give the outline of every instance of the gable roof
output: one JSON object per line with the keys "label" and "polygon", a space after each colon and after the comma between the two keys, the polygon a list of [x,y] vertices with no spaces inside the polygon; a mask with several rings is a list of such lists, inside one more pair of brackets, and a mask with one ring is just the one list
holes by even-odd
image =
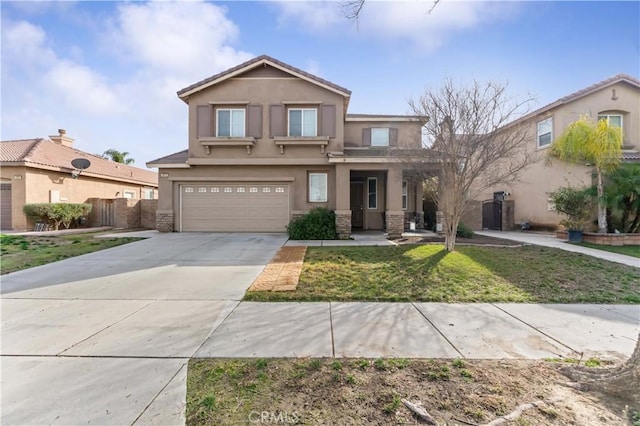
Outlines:
{"label": "gable roof", "polygon": [[62,145],[45,138],[4,141],[0,142],[0,163],[3,167],[12,166],[21,166],[70,173],[75,168],[70,164],[74,158],[87,158],[91,163],[90,167],[82,172],[81,177],[91,177],[157,187],[158,183],[157,173],[108,160],[96,155],[87,153],[69,146]]}
{"label": "gable roof", "polygon": [[527,114],[518,121],[538,115],[548,111],[561,105],[569,103],[588,95],[612,85],[622,82],[629,84],[637,88],[640,88],[640,80],[626,74],[621,73],[572,93]]}
{"label": "gable roof", "polygon": [[211,86],[263,65],[268,65],[304,80],[339,94],[347,98],[351,96],[351,91],[345,88],[307,72],[266,55],[262,55],[226,70],[200,81],[182,89],[177,92],[179,98],[186,102],[189,96]]}
{"label": "gable roof", "polygon": [[174,167],[190,167],[187,163],[188,159],[188,149],[186,149],[181,151],[150,161],[146,163],[147,167],[165,167],[169,166]]}

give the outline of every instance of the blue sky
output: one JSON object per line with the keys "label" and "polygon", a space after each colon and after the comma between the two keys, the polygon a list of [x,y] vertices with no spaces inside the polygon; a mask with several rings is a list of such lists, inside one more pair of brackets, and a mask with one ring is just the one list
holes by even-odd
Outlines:
{"label": "blue sky", "polygon": [[187,106],[175,96],[177,90],[255,56],[266,54],[334,82],[353,91],[349,112],[400,114],[409,112],[407,101],[450,77],[457,81],[486,80],[508,81],[513,96],[534,95],[538,107],[618,73],[640,76],[640,2],[515,2],[499,2],[442,0],[430,15],[431,1],[387,2],[368,0],[357,24],[342,17],[339,2],[5,2],[1,2],[2,34],[2,140],[39,137],[55,134],[58,128],[65,128],[80,150],[98,154],[110,148],[129,152],[138,165],[187,147]]}

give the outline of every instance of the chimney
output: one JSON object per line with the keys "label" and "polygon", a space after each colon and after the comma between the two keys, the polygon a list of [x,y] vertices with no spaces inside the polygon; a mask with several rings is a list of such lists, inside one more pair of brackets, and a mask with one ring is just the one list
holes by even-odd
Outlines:
{"label": "chimney", "polygon": [[66,136],[66,130],[64,129],[58,129],[58,135],[53,135],[48,137],[53,141],[53,142],[64,146],[71,147],[74,141],[74,139]]}

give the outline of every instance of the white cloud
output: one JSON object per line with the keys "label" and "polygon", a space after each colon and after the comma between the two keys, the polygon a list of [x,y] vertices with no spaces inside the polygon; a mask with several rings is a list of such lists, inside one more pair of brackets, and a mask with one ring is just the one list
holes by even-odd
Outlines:
{"label": "white cloud", "polygon": [[239,31],[236,25],[226,17],[224,8],[212,4],[200,2],[152,2],[142,4],[132,3],[119,6],[115,25],[111,39],[116,42],[114,48],[126,52],[128,59],[145,67],[190,79],[201,78],[243,62],[251,57],[249,53],[233,49],[228,45],[237,39]]}
{"label": "white cloud", "polygon": [[356,23],[345,18],[339,2],[295,2],[285,1],[277,3],[281,13],[279,18],[281,25],[288,24],[298,25],[305,31],[315,32],[329,35],[336,34],[342,36],[346,33],[354,37],[361,37],[382,40],[405,40],[428,51],[433,51],[442,46],[451,35],[459,31],[468,30],[485,23],[491,22],[511,16],[519,6],[515,2],[463,1],[448,0],[442,1],[429,13],[433,5],[432,1],[385,1],[367,0]]}

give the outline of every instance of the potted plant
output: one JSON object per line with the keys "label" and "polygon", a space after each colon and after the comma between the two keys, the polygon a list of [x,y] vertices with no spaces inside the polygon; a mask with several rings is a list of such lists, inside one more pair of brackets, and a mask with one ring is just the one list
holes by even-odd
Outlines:
{"label": "potted plant", "polygon": [[592,208],[592,198],[589,192],[588,188],[578,189],[570,187],[562,187],[550,194],[551,200],[554,205],[557,212],[566,216],[565,220],[560,223],[567,228],[568,242],[582,242],[584,226],[588,223]]}

